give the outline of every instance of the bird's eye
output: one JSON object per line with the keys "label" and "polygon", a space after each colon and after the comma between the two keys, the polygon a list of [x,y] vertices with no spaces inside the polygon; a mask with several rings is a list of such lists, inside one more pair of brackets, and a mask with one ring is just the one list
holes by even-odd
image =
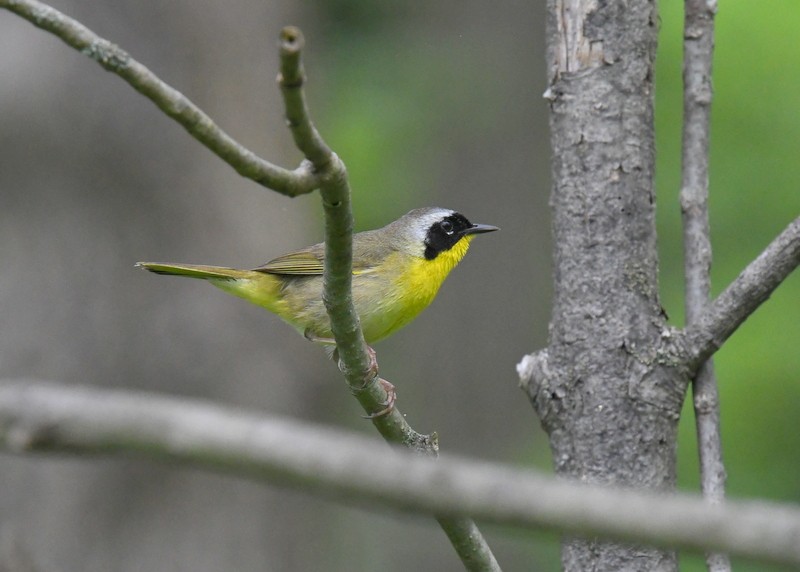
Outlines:
{"label": "bird's eye", "polygon": [[453,232],[453,227],[452,223],[446,220],[441,222],[440,227],[448,234],[452,234]]}

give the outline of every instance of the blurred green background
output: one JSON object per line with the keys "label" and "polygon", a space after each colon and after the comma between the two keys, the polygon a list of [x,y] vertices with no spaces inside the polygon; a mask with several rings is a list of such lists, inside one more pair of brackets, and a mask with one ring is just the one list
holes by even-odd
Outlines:
{"label": "blurred green background", "polygon": [[[720,2],[716,25],[710,178],[710,215],[714,253],[711,290],[715,296],[790,222],[800,214],[800,162],[796,161],[800,128],[800,76],[793,71],[800,66],[800,48],[793,30],[800,21],[800,4],[787,0],[766,3]],[[727,489],[730,498],[755,498],[800,502],[800,435],[792,421],[800,407],[800,276],[796,271],[720,350],[714,359],[720,390],[724,459],[728,475]],[[682,249],[678,197],[680,182],[680,154],[682,95],[681,71],[683,11],[681,2],[662,2],[660,43],[656,77],[658,231],[661,256],[662,302],[676,325],[683,325]],[[679,445],[679,481],[682,489],[699,490],[693,414],[690,406],[684,408]],[[781,568],[734,561],[736,571],[777,570]],[[683,557],[683,570],[704,570],[702,559]]]}
{"label": "blurred green background", "polygon": [[[306,63],[310,103],[320,130],[349,166],[358,229],[378,227],[417,206],[436,205],[458,209],[474,221],[498,225],[503,231],[480,239],[444,287],[438,300],[412,325],[376,347],[384,375],[398,386],[399,404],[417,430],[438,431],[445,451],[550,470],[548,443],[517,383],[514,367],[522,355],[545,345],[551,292],[547,107],[545,102],[544,1],[389,3],[342,0],[323,2],[220,2],[123,0],[105,4],[64,0],[54,5],[120,45],[204,108],[233,136],[271,160],[290,167],[300,160],[281,119],[274,40],[283,24],[299,24],[307,36]],[[0,303],[8,333],[0,339],[0,374],[158,391],[209,399],[363,432],[371,431],[325,356],[273,317],[198,282],[158,278],[132,269],[137,259],[158,259],[249,267],[321,238],[321,214],[317,196],[288,200],[241,179],[118,79],[10,13],[0,12]],[[134,461],[0,458],[0,562],[25,553],[47,570],[459,570],[452,551],[432,521],[352,508],[224,477]],[[800,210],[800,166],[795,160],[800,54],[792,29],[800,20],[800,4],[776,0],[768,5],[723,2],[718,20],[711,172],[714,290],[718,293]],[[792,418],[800,402],[800,277],[792,276],[731,340],[716,359],[722,401],[723,437],[731,497],[797,501],[800,449]],[[656,100],[658,143],[657,187],[663,304],[677,327],[682,325],[682,262],[679,214],[682,2],[662,2]],[[485,531],[505,568],[556,570],[559,550],[556,536],[489,528]],[[697,491],[697,466],[690,407],[682,421],[679,462],[681,488]],[[684,570],[703,570],[701,558],[683,557]],[[778,570],[737,562],[737,570]]]}

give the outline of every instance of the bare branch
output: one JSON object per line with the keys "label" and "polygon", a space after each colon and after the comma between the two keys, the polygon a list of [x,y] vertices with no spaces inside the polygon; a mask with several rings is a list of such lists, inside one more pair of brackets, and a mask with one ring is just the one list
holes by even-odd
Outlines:
{"label": "bare branch", "polygon": [[[330,318],[340,358],[340,368],[357,399],[368,413],[383,411],[389,397],[377,375],[377,363],[365,343],[351,296],[352,262],[352,215],[350,205],[350,190],[345,166],[324,142],[310,120],[302,89],[304,74],[300,57],[303,44],[302,33],[292,26],[283,30],[280,43],[281,73],[279,80],[284,98],[288,123],[297,146],[307,158],[295,171],[285,170],[262,159],[236,142],[215,125],[211,119],[187,98],[163,82],[149,70],[115,45],[95,34],[85,26],[37,0],[0,0],[0,5],[59,37],[67,44],[95,60],[107,70],[117,74],[183,126],[193,136],[236,169],[239,173],[283,194],[294,196],[320,189],[326,216],[326,257],[324,299]],[[468,570],[500,570],[491,552],[473,521],[460,517],[440,517],[439,521]],[[417,451],[435,455],[438,448],[435,437],[419,434],[410,427],[397,409],[392,409],[388,414],[372,417],[373,422],[387,441],[399,443]]]}
{"label": "bare branch", "polygon": [[399,450],[389,450],[368,439],[329,428],[315,428],[293,421],[276,419],[196,401],[128,392],[66,387],[39,382],[10,380],[0,383],[0,448],[17,453],[40,451],[81,454],[133,453],[292,487],[344,501],[356,500],[416,513],[467,514],[494,523],[692,549],[719,549],[765,561],[800,564],[800,510],[759,503],[727,502],[713,507],[691,495],[663,495],[585,486],[516,469],[476,461],[449,459],[436,461]]}
{"label": "bare branch", "polygon": [[[686,324],[694,324],[710,299],[710,272],[712,257],[708,210],[710,116],[713,91],[711,82],[714,45],[714,18],[716,10],[716,0],[686,0],[684,28],[684,105],[682,159],[682,187],[680,197],[684,230],[685,298]],[[722,458],[719,399],[713,363],[710,358],[697,371],[693,380],[693,397],[701,476],[701,486],[704,498],[714,505],[724,500],[726,474]],[[729,572],[731,568],[728,556],[720,553],[711,553],[705,556],[709,572]]]}
{"label": "bare branch", "polygon": [[317,170],[322,170],[331,159],[333,154],[312,123],[306,101],[303,88],[306,78],[301,58],[301,54],[305,41],[302,33],[297,27],[287,26],[281,31],[279,43],[281,62],[281,71],[278,77],[278,82],[283,94],[286,111],[287,123],[292,133],[296,145]]}
{"label": "bare branch", "polygon": [[686,322],[691,323],[697,320],[709,299],[710,287],[711,247],[708,214],[708,178],[710,115],[712,98],[711,69],[714,43],[713,12],[706,0],[686,0],[685,9],[684,46],[684,107],[682,161],[682,185],[680,197],[684,228],[684,248],[686,291]]}
{"label": "bare branch", "polygon": [[680,342],[684,344],[687,365],[694,370],[720,348],[725,341],[771,294],[800,263],[800,216],[785,228],[756,259],[704,310],[695,323],[686,327],[680,335]]}
{"label": "bare branch", "polygon": [[[281,84],[287,108],[287,116],[296,144],[308,158],[293,172],[271,164],[240,145],[217,127],[207,115],[183,95],[171,87],[117,46],[97,35],[82,24],[44,3],[34,0],[0,0],[0,8],[6,8],[61,39],[70,46],[94,59],[107,70],[115,73],[156,104],[159,108],[186,128],[189,133],[231,165],[242,175],[284,194],[295,196],[322,187],[326,211],[348,211],[345,216],[334,215],[326,221],[327,232],[328,258],[332,266],[341,269],[325,281],[334,288],[325,298],[338,301],[334,313],[339,317],[342,307],[349,318],[349,326],[338,317],[333,317],[334,332],[340,331],[340,354],[349,371],[355,372],[350,378],[358,376],[358,372],[373,372],[365,384],[364,373],[350,386],[359,391],[360,402],[371,411],[379,411],[387,396],[379,384],[374,382],[375,372],[370,369],[370,362],[349,293],[350,284],[352,219],[349,208],[349,188],[344,165],[324,143],[310,121],[302,90],[303,71],[300,56],[303,43],[301,32],[295,28],[285,28],[281,38]],[[434,448],[426,437],[418,434],[405,425],[404,442],[413,443],[428,451]]]}
{"label": "bare branch", "polygon": [[[352,247],[353,219],[350,199],[351,193],[345,165],[323,140],[311,121],[303,89],[305,79],[301,58],[304,41],[302,32],[294,27],[286,27],[281,31],[280,42],[281,72],[278,78],[285,104],[287,120],[297,146],[312,164],[321,181],[320,188],[325,215],[325,260],[323,297],[336,343],[339,366],[351,390],[386,441],[400,444],[427,455],[435,455],[439,449],[435,437],[420,434],[413,430],[396,407],[385,408],[392,399],[378,376],[378,366],[374,352],[366,345],[352,298]],[[500,571],[491,550],[474,522],[468,518],[448,515],[436,517],[468,571]]]}
{"label": "bare branch", "polygon": [[304,154],[320,178],[325,220],[325,252],[324,297],[344,374],[350,387],[357,390],[376,385],[377,367],[373,364],[360,328],[359,320],[352,301],[352,246],[353,220],[350,202],[351,192],[345,165],[326,144],[311,121],[303,89],[305,78],[302,62],[303,36],[299,29],[289,26],[282,29],[279,42],[281,70],[278,80],[284,100],[287,122],[297,146]]}
{"label": "bare branch", "polygon": [[293,171],[276,166],[261,158],[237,142],[216,125],[211,118],[181,93],[158,78],[155,74],[116,45],[94,33],[82,24],[44,3],[34,0],[0,0],[0,7],[12,11],[36,26],[55,35],[70,46],[99,63],[103,68],[118,75],[155,104],[166,114],[180,124],[196,139],[236,170],[241,175],[284,195],[295,196],[308,193],[319,187],[319,180],[305,162]]}

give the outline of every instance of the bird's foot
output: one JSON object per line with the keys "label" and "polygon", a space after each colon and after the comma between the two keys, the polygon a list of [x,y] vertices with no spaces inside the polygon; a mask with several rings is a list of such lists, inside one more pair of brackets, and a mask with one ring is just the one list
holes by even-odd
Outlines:
{"label": "bird's foot", "polygon": [[[366,350],[369,357],[369,363],[367,373],[367,379],[372,379],[378,375],[378,366],[376,353],[374,349],[370,346],[366,344]],[[385,380],[381,380],[387,383]]]}
{"label": "bird's foot", "polygon": [[[368,345],[365,345],[369,360],[364,377],[364,383],[362,387],[358,388],[350,388],[355,394],[371,388],[372,384],[377,382],[382,387],[386,394],[386,401],[379,403],[383,408],[376,412],[371,413],[362,417],[371,420],[390,414],[394,408],[397,397],[396,391],[394,385],[378,376],[378,365],[376,353],[374,349]],[[343,364],[339,361],[338,351],[334,344],[331,357],[338,362],[340,370],[345,371]],[[328,343],[327,339],[315,337],[306,330],[305,337],[310,340],[317,342]]]}
{"label": "bird's foot", "polygon": [[387,394],[387,399],[382,403],[383,409],[368,415],[362,416],[366,419],[372,420],[390,414],[394,408],[397,397],[397,394],[394,385],[382,378],[378,377],[377,381]]}

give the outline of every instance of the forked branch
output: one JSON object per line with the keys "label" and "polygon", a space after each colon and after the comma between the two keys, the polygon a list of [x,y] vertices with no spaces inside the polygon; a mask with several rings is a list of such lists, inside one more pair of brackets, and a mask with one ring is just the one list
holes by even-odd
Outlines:
{"label": "forked branch", "polygon": [[[326,217],[325,229],[326,257],[324,276],[324,301],[329,314],[340,361],[339,366],[348,384],[365,411],[371,414],[382,411],[389,397],[378,377],[377,366],[366,345],[352,301],[352,240],[353,222],[350,201],[350,189],[345,165],[325,143],[311,122],[302,87],[305,79],[301,58],[303,39],[301,31],[291,26],[281,32],[280,44],[281,72],[278,79],[284,99],[287,120],[296,145],[307,159],[296,169],[289,171],[260,158],[227,135],[203,112],[181,93],[171,87],[117,46],[99,36],[81,24],[38,0],[0,0],[0,8],[8,9],[61,39],[69,45],[95,60],[107,70],[117,74],[185,128],[188,132],[244,176],[285,195],[294,196],[320,189]],[[490,549],[472,520],[461,516],[441,516],[438,520],[468,570],[493,571],[500,569]],[[396,407],[384,414],[370,417],[385,440],[434,456],[437,450],[436,437],[419,434],[411,428]]]}
{"label": "forked branch", "polygon": [[284,195],[295,196],[309,193],[318,188],[319,182],[309,165],[304,163],[292,171],[277,166],[259,157],[236,141],[215,124],[212,119],[184,95],[158,78],[154,73],[115,44],[99,36],[82,24],[48,5],[36,0],[0,0],[0,7],[12,11],[36,26],[57,36],[68,45],[99,63],[103,68],[118,75],[155,104],[158,108],[185,128],[190,134],[232,167],[241,175]]}
{"label": "forked branch", "polygon": [[728,338],[772,293],[800,263],[800,216],[783,230],[754,261],[750,263],[734,281],[712,302],[702,312],[695,323],[687,326],[679,336],[687,357],[686,361],[691,370],[695,369],[719,349]]}

